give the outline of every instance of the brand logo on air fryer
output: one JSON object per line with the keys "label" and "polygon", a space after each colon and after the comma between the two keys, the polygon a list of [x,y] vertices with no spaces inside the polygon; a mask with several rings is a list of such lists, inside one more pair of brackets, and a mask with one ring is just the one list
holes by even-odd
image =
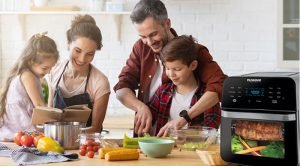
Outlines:
{"label": "brand logo on air fryer", "polygon": [[247,83],[248,82],[256,83],[261,82],[261,79],[247,79]]}

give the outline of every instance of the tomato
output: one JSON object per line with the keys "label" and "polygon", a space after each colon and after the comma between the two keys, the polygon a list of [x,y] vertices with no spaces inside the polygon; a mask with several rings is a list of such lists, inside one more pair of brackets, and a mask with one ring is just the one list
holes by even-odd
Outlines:
{"label": "tomato", "polygon": [[29,147],[33,145],[33,138],[29,135],[23,135],[21,138],[21,143],[24,147],[25,146]]}
{"label": "tomato", "polygon": [[100,146],[100,142],[93,142],[93,146]]}
{"label": "tomato", "polygon": [[81,150],[80,148],[79,153],[81,156],[85,156],[86,154],[86,150],[82,149]]}
{"label": "tomato", "polygon": [[93,151],[93,146],[87,146],[86,150],[89,151]]}
{"label": "tomato", "polygon": [[41,135],[37,135],[39,136],[35,136],[33,139],[33,143],[36,148],[39,140],[40,139],[45,136]]}
{"label": "tomato", "polygon": [[25,134],[21,131],[20,131],[16,133],[14,137],[14,141],[17,145],[21,146],[22,145],[21,142],[21,137]]}
{"label": "tomato", "polygon": [[87,155],[89,158],[93,158],[94,156],[94,151],[88,151]]}
{"label": "tomato", "polygon": [[99,146],[93,146],[93,151],[96,152],[99,150]]}
{"label": "tomato", "polygon": [[94,140],[86,140],[85,143],[85,145],[89,146],[93,146],[93,144]]}
{"label": "tomato", "polygon": [[80,149],[82,149],[86,150],[87,149],[87,145],[82,145],[81,144]]}

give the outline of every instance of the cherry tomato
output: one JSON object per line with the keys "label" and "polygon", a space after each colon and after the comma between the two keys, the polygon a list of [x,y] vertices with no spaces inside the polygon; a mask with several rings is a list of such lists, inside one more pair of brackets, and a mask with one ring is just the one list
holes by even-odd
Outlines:
{"label": "cherry tomato", "polygon": [[81,149],[87,150],[87,145],[81,145],[80,148]]}
{"label": "cherry tomato", "polygon": [[21,146],[22,145],[21,142],[21,137],[25,134],[21,131],[20,131],[16,133],[14,137],[14,141],[17,145]]}
{"label": "cherry tomato", "polygon": [[79,153],[81,156],[85,156],[86,154],[86,150],[82,149],[81,150],[80,148]]}
{"label": "cherry tomato", "polygon": [[85,145],[89,146],[93,146],[93,144],[94,140],[86,140],[85,143]]}
{"label": "cherry tomato", "polygon": [[100,142],[93,142],[93,146],[100,146]]}
{"label": "cherry tomato", "polygon": [[99,150],[99,146],[93,146],[93,151],[96,152]]}
{"label": "cherry tomato", "polygon": [[33,139],[33,143],[35,147],[37,147],[38,141],[45,136],[41,135],[37,135],[39,136],[35,136]]}
{"label": "cherry tomato", "polygon": [[21,138],[21,143],[24,147],[25,146],[29,147],[33,145],[33,138],[29,135],[23,135]]}
{"label": "cherry tomato", "polygon": [[93,151],[93,146],[87,146],[86,150],[89,151]]}
{"label": "cherry tomato", "polygon": [[89,158],[93,158],[94,156],[94,151],[88,151],[87,155]]}

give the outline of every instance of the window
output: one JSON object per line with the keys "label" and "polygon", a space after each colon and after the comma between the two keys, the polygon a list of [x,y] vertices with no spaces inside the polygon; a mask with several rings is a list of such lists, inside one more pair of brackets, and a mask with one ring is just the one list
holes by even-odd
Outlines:
{"label": "window", "polygon": [[300,44],[299,40],[300,32],[299,34],[300,28],[300,23],[299,0],[280,0],[279,9],[279,28],[278,33],[279,31],[278,40],[279,38],[278,53],[279,57],[278,58],[278,63],[280,67],[289,68],[298,68],[299,70],[300,51],[299,53]]}

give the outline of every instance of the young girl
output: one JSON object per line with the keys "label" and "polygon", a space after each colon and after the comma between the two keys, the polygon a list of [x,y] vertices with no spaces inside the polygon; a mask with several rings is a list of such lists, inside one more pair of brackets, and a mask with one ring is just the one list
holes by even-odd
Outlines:
{"label": "young girl", "polygon": [[[205,84],[198,80],[195,74],[201,70],[201,63],[198,58],[197,51],[198,45],[193,37],[184,35],[172,39],[163,49],[161,53],[161,58],[166,70],[166,74],[171,81],[160,86],[151,99],[149,104],[148,104],[152,114],[152,121],[153,125],[151,135],[166,136],[170,127],[181,128],[186,125],[200,125],[218,128],[220,123],[220,109],[219,104],[212,100],[208,99],[204,102],[201,97],[204,93],[205,88]],[[202,100],[200,108],[191,112],[190,109],[198,100]],[[212,107],[209,105],[215,105]]]}
{"label": "young girl", "polygon": [[9,72],[8,76],[3,82],[0,94],[0,141],[12,141],[15,133],[19,131],[30,130],[34,130],[35,128],[31,123],[32,112],[34,107],[38,106],[42,106],[46,105],[43,99],[40,79],[44,77],[56,63],[59,57],[57,47],[54,41],[50,38],[44,35],[47,33],[43,33],[41,34],[37,34],[31,37],[30,39],[16,63]]}

